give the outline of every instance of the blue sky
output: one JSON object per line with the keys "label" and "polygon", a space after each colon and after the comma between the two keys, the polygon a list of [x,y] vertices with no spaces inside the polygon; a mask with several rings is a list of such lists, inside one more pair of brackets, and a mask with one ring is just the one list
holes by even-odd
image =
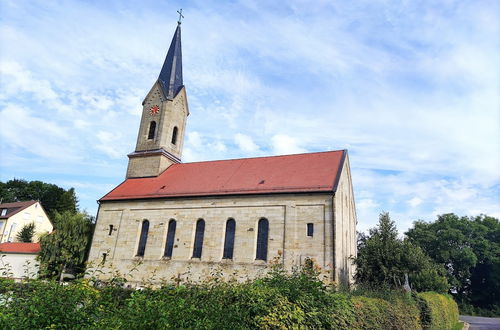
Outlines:
{"label": "blue sky", "polygon": [[182,26],[184,78],[190,109],[183,161],[195,161],[345,149],[349,150],[360,231],[372,227],[382,211],[389,211],[402,232],[418,219],[433,220],[439,213],[454,212],[461,215],[487,214],[500,217],[500,77],[499,1],[493,1],[287,1],[42,1],[2,0],[0,4],[0,181],[19,178],[49,182],[76,189],[82,208],[95,215],[97,208],[96,201],[124,179],[128,153],[134,150],[143,98],[157,78],[176,25],[176,10],[183,8],[185,16]]}

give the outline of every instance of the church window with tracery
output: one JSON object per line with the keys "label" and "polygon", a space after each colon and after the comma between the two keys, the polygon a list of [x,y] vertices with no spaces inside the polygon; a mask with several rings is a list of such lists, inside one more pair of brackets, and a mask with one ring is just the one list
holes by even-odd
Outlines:
{"label": "church window with tracery", "polygon": [[167,239],[165,249],[164,256],[170,258],[172,257],[174,243],[175,237],[176,225],[176,221],[173,219],[171,219],[168,224]]}
{"label": "church window with tracery", "polygon": [[175,145],[177,140],[178,129],[179,128],[175,127],[174,126],[172,136],[171,143]]}
{"label": "church window with tracery", "polygon": [[224,246],[223,255],[223,259],[232,259],[233,257],[234,246],[235,234],[235,220],[231,218],[227,220],[226,224],[226,228]]}
{"label": "church window with tracery", "polygon": [[148,135],[148,139],[154,139],[155,135],[156,127],[156,123],[155,121],[151,121],[150,123]]}
{"label": "church window with tracery", "polygon": [[196,224],[195,238],[193,252],[192,258],[201,258],[203,245],[205,222],[203,219],[199,219]]}
{"label": "church window with tracery", "polygon": [[145,219],[142,223],[140,238],[137,252],[137,256],[144,256],[146,245],[147,240],[148,236],[149,226],[149,221]]}
{"label": "church window with tracery", "polygon": [[269,225],[268,220],[264,218],[261,218],[258,223],[257,242],[256,259],[258,260],[262,260],[267,261],[268,243]]}

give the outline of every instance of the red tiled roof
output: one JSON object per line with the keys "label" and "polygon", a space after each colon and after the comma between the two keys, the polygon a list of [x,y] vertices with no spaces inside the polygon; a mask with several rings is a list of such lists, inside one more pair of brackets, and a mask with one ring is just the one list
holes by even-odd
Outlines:
{"label": "red tiled roof", "polygon": [[347,150],[279,156],[238,159],[174,164],[157,177],[137,178],[131,178],[126,180],[101,199],[100,201],[132,199],[190,196],[205,196],[280,193],[299,192],[333,192],[336,188],[342,166]]}
{"label": "red tiled roof", "polygon": [[9,242],[5,243],[0,243],[0,252],[11,253],[16,253],[35,254],[39,252],[40,252],[41,248],[40,243],[24,243],[12,242]]}
{"label": "red tiled roof", "polygon": [[7,212],[5,216],[0,216],[0,219],[3,219],[8,218],[14,215],[32,205],[38,202],[33,200],[31,201],[20,202],[4,203],[0,204],[0,209],[7,209]]}

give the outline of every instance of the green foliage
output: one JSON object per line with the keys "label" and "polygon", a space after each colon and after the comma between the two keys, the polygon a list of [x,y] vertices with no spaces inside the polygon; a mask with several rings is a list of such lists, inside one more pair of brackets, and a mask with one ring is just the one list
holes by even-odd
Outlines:
{"label": "green foliage", "polygon": [[500,310],[500,247],[500,223],[498,219],[483,215],[475,217],[460,217],[454,214],[443,214],[434,222],[428,223],[421,221],[415,222],[413,227],[406,234],[409,240],[420,247],[436,262],[446,267],[448,280],[452,287],[451,293],[455,296],[461,306],[473,305],[478,311],[485,310]]}
{"label": "green foliage", "polygon": [[[423,294],[418,299],[400,291],[370,292],[364,289],[371,297],[366,297],[338,292],[318,281],[315,269],[305,269],[286,274],[279,266],[264,278],[245,283],[225,282],[214,279],[196,285],[192,284],[179,286],[167,285],[159,289],[132,290],[113,285],[95,288],[85,280],[78,280],[66,285],[60,285],[56,281],[32,280],[22,283],[0,282],[0,304],[0,329],[63,329],[68,327],[86,329],[292,329],[421,329],[420,314],[429,315],[429,324],[446,325],[453,320],[457,323],[456,304],[454,311],[450,303],[450,299],[437,294]],[[446,321],[436,323],[438,317]],[[418,310],[422,305],[426,311]],[[441,308],[438,315],[435,309]]]}
{"label": "green foliage", "polygon": [[360,296],[354,296],[352,299],[355,309],[356,315],[356,320],[354,328],[359,329],[420,329],[420,312],[417,305],[413,300],[402,297],[395,299],[394,298],[388,301],[380,298],[372,298]]}
{"label": "green foliage", "polygon": [[35,233],[35,223],[32,222],[23,226],[16,236],[17,241],[22,242],[29,243],[33,242],[33,237]]}
{"label": "green foliage", "polygon": [[459,316],[458,307],[455,301],[450,296],[438,294],[433,292],[425,292],[414,295],[420,307],[422,324],[424,329],[453,329],[457,322]]}
{"label": "green foliage", "polygon": [[84,282],[76,282],[68,286],[63,286],[59,285],[55,282],[35,281],[31,281],[22,285],[12,286],[10,291],[6,294],[6,305],[2,309],[3,318],[0,318],[5,324],[0,324],[0,328],[5,329],[39,329],[43,328],[52,329],[56,328],[61,329],[68,328],[69,325],[92,325],[94,321],[93,312],[98,300],[99,292]]}
{"label": "green foliage", "polygon": [[[78,201],[73,188],[66,190],[53,184],[50,184],[39,181],[28,181],[20,179],[14,179],[4,183],[0,181],[0,198],[3,203],[21,201],[36,200],[40,201],[51,220],[54,220],[55,212],[64,213],[62,212],[69,211],[75,213],[78,209]],[[53,221],[56,228],[57,228],[57,223]]]}
{"label": "green foliage", "polygon": [[71,269],[77,272],[82,272],[85,259],[92,233],[93,225],[90,217],[83,213],[74,213],[67,211],[61,214],[55,212],[55,218],[58,224],[58,228],[52,233],[44,236],[40,239],[41,245],[41,250],[38,257],[40,262],[40,271],[43,276],[51,278],[57,278],[64,270]]}
{"label": "green foliage", "polygon": [[446,292],[448,288],[448,284],[444,275],[445,271],[442,267],[436,264],[424,253],[422,249],[408,241],[404,241],[398,238],[398,233],[394,223],[390,218],[388,213],[382,213],[377,227],[370,230],[368,235],[361,235],[358,245],[358,255],[355,261],[357,267],[356,280],[359,283],[388,286],[394,288],[401,287],[404,283],[404,275],[408,274],[410,282],[414,289],[419,291],[432,290],[440,292]]}

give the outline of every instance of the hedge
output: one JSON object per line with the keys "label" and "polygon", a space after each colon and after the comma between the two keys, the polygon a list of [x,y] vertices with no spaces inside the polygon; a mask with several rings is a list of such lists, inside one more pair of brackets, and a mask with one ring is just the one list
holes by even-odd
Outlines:
{"label": "hedge", "polygon": [[450,296],[439,294],[432,292],[425,292],[416,294],[416,299],[420,306],[422,329],[452,329],[458,321],[459,313],[457,304]]}
{"label": "hedge", "polygon": [[326,286],[310,274],[300,273],[288,274],[277,272],[265,278],[245,283],[208,282],[196,285],[190,284],[177,286],[169,285],[159,289],[132,290],[116,286],[94,287],[89,281],[76,281],[68,285],[60,285],[56,282],[35,280],[20,284],[2,282],[3,287],[0,291],[0,329],[46,328],[57,329],[77,328],[82,329],[175,329],[189,328],[198,329],[305,329],[446,329],[458,320],[457,309],[451,298],[434,293],[424,293],[412,296],[399,292],[387,294],[385,298],[354,296],[348,292],[339,292],[332,287]]}

